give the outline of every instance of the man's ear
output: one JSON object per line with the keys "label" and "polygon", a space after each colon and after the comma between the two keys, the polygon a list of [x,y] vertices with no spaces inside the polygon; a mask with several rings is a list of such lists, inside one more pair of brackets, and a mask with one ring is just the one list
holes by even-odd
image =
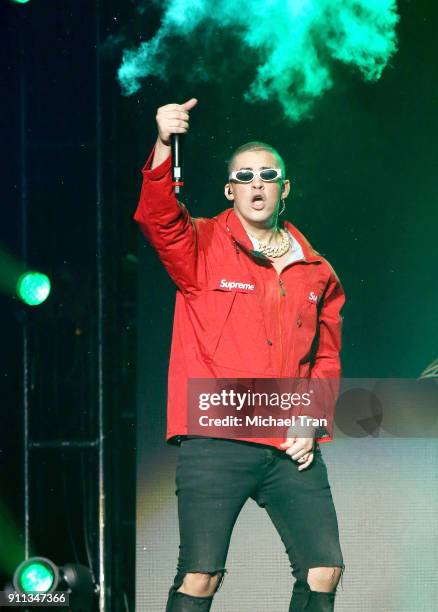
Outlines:
{"label": "man's ear", "polygon": [[289,180],[288,179],[284,179],[283,182],[281,192],[281,196],[282,198],[286,198],[289,194],[291,189],[291,185]]}
{"label": "man's ear", "polygon": [[225,185],[224,192],[225,196],[229,201],[233,201],[234,199],[234,195],[232,191],[230,183],[228,183]]}

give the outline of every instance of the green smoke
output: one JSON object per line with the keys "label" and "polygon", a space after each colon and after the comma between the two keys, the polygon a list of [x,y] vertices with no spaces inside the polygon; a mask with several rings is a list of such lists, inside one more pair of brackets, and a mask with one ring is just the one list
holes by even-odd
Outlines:
{"label": "green smoke", "polygon": [[[278,100],[287,118],[296,121],[309,114],[316,99],[333,86],[336,63],[343,63],[359,71],[366,81],[378,80],[397,47],[395,30],[398,20],[396,0],[162,0],[163,15],[160,27],[153,38],[134,49],[125,49],[118,76],[124,95],[130,95],[137,91],[143,78],[152,75],[166,80],[182,68],[181,59],[190,58],[190,65],[184,64],[188,80],[228,79],[230,74],[239,76],[239,65],[246,76],[248,69],[248,56],[252,62],[250,69],[253,79],[244,95],[246,101]],[[238,52],[229,58],[230,38],[238,39]],[[213,50],[219,48],[222,58],[219,62]],[[146,16],[148,11],[143,8],[139,12]],[[205,56],[215,59],[206,63]]]}

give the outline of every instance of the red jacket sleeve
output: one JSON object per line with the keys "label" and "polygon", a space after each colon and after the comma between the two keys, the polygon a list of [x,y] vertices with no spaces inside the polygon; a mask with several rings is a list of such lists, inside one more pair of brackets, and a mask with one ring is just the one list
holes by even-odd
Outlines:
{"label": "red jacket sleeve", "polygon": [[157,252],[167,271],[178,287],[185,292],[194,291],[197,287],[197,234],[195,225],[185,206],[176,199],[171,177],[171,160],[170,156],[154,169],[150,169],[154,153],[154,148],[142,170],[143,178],[139,202],[134,217],[144,235]]}
{"label": "red jacket sleeve", "polygon": [[[332,440],[336,405],[339,394],[341,373],[342,373],[340,357],[342,333],[342,317],[340,312],[345,302],[345,295],[339,279],[333,271],[327,287],[322,298],[322,304],[319,315],[318,345],[310,375],[311,380],[309,382],[314,392],[312,406],[309,415],[327,419],[327,425],[319,430],[319,439],[324,439],[323,429]],[[314,381],[313,386],[311,379],[321,379],[319,383]]]}
{"label": "red jacket sleeve", "polygon": [[339,279],[333,271],[328,284],[327,288],[322,297],[322,306],[319,313],[318,347],[314,359],[311,375],[312,378],[341,378],[341,368],[340,357],[342,334],[342,317],[340,312],[345,302],[345,295]]}

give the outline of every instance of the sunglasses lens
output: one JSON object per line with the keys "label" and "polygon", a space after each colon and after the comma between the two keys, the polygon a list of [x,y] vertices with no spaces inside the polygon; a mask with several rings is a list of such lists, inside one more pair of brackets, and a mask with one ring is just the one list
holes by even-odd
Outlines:
{"label": "sunglasses lens", "polygon": [[238,171],[236,174],[236,178],[238,181],[245,182],[250,182],[254,177],[254,175],[252,171],[248,170],[241,170],[243,171]]}
{"label": "sunglasses lens", "polygon": [[269,181],[276,179],[278,177],[278,173],[276,169],[265,169],[260,172],[260,177],[261,175],[262,180]]}

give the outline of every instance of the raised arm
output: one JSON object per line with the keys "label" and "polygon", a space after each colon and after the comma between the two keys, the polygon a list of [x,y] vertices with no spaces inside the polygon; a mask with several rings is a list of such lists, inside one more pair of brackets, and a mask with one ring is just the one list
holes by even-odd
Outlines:
{"label": "raised arm", "polygon": [[184,133],[188,131],[189,110],[196,105],[197,100],[193,98],[182,105],[170,104],[159,108],[156,117],[158,132],[158,137],[153,150],[142,170],[143,180],[139,202],[134,217],[147,239],[155,249],[171,277],[179,288],[185,292],[195,291],[197,284],[197,237],[195,225],[184,205],[176,199],[172,185],[171,173],[170,140],[172,133]]}

